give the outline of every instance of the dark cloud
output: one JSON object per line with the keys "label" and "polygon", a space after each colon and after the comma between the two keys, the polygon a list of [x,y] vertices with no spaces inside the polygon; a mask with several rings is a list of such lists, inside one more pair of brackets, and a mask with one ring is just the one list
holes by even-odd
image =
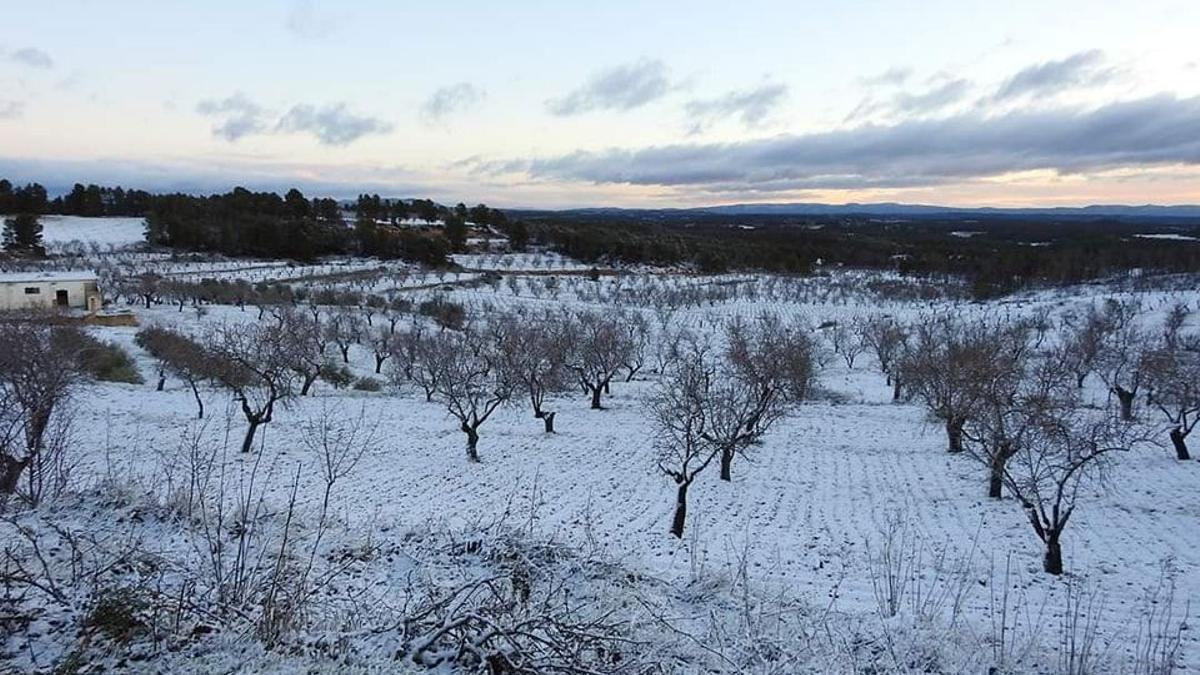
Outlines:
{"label": "dark cloud", "polygon": [[425,101],[421,108],[421,115],[430,122],[439,122],[451,115],[471,108],[478,104],[484,97],[484,92],[470,83],[462,82],[439,88]]}
{"label": "dark cloud", "polygon": [[572,91],[562,98],[549,101],[546,106],[550,112],[559,116],[568,116],[596,110],[628,110],[637,108],[660,98],[672,89],[666,66],[661,61],[643,59],[634,63],[618,66],[597,74],[581,87]]}
{"label": "dark cloud", "polygon": [[24,111],[24,103],[17,101],[0,99],[0,119],[15,119],[21,117]]}
{"label": "dark cloud", "polygon": [[685,110],[693,125],[692,132],[698,132],[717,120],[730,117],[738,117],[746,127],[757,127],[784,99],[788,91],[786,86],[781,84],[764,84],[754,89],[730,92],[714,99],[698,99],[690,101],[685,105]]}
{"label": "dark cloud", "polygon": [[1034,95],[1058,93],[1066,89],[1093,86],[1107,82],[1116,76],[1116,69],[1104,65],[1104,54],[1097,49],[1074,54],[1064,59],[1036,64],[1021,70],[1004,83],[993,97],[997,100],[1005,100]]}
{"label": "dark cloud", "polygon": [[888,126],[872,125],[822,133],[779,136],[743,142],[707,144],[677,144],[633,150],[581,151],[558,157],[479,164],[475,170],[487,173],[523,173],[534,179],[662,186],[686,186],[708,189],[772,190],[797,188],[904,187],[932,185],[1030,170],[1049,170],[1066,173],[1173,164],[1200,164],[1200,97],[1180,99],[1164,95],[1086,110],[1069,108],[1046,111],[1020,111],[989,117],[975,111],[938,119],[911,120]]}
{"label": "dark cloud", "polygon": [[912,71],[910,68],[898,67],[892,67],[885,71],[876,75],[864,77],[859,80],[863,85],[874,87],[875,86],[898,86],[903,84],[912,76]]}
{"label": "dark cloud", "polygon": [[202,100],[195,109],[201,114],[221,118],[213,127],[213,134],[226,140],[233,142],[245,136],[264,132],[269,128],[264,120],[266,113],[260,106],[244,94],[239,92],[220,100]]}
{"label": "dark cloud", "polygon": [[274,116],[257,103],[242,93],[236,93],[226,99],[201,101],[196,108],[200,114],[220,118],[213,128],[214,135],[232,142],[249,135],[279,133],[310,133],[321,143],[327,145],[346,145],[367,135],[388,133],[392,128],[391,124],[376,118],[357,115],[350,112],[344,102],[323,106],[300,104],[294,105],[281,117],[272,122]]}
{"label": "dark cloud", "polygon": [[9,56],[10,60],[32,67],[37,68],[49,69],[53,67],[54,63],[53,59],[45,51],[32,47],[27,47],[11,52]]}
{"label": "dark cloud", "polygon": [[365,136],[388,133],[393,128],[391,124],[376,118],[356,115],[348,111],[344,102],[321,107],[305,104],[294,105],[279,121],[276,129],[286,132],[307,132],[313,134],[320,143],[327,145],[347,145]]}

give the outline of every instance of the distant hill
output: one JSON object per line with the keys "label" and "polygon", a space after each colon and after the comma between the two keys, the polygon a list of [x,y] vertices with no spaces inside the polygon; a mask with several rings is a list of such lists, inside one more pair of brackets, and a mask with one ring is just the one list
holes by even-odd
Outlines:
{"label": "distant hill", "polygon": [[1092,205],[1081,207],[1002,208],[996,207],[958,207],[884,202],[880,203],[849,203],[845,204],[793,203],[733,204],[707,207],[646,209],[633,208],[625,209],[608,207],[571,209],[559,211],[563,213],[606,215],[635,214],[655,214],[672,215],[701,214],[735,216],[856,216],[899,218],[937,218],[944,217],[967,218],[1051,218],[1067,220],[1105,218],[1130,219],[1200,219],[1200,205]]}

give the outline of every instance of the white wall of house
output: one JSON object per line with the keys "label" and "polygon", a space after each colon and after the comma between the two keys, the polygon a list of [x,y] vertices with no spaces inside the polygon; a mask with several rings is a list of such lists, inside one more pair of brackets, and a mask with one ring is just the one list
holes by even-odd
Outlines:
{"label": "white wall of house", "polygon": [[100,309],[102,302],[96,279],[47,279],[43,278],[15,279],[0,278],[0,310],[64,307],[94,311]]}

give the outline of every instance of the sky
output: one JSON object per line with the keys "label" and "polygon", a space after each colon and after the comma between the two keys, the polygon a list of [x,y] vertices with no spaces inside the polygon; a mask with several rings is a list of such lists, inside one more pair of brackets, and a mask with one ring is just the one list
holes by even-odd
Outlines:
{"label": "sky", "polygon": [[195,192],[299,187],[308,194],[344,197],[362,192],[514,207],[679,207],[748,202],[897,202],[976,206],[1064,206],[1094,204],[1200,204],[1200,3],[1193,0],[810,2],[806,0],[544,2],[247,0],[3,0],[0,14],[0,175],[16,182],[39,181],[55,192],[78,182]]}

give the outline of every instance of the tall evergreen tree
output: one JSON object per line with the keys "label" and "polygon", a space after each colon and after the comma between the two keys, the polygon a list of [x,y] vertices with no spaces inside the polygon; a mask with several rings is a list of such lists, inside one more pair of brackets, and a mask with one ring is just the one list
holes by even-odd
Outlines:
{"label": "tall evergreen tree", "polygon": [[39,255],[44,255],[44,248],[42,244],[42,227],[36,214],[20,214],[16,216],[5,220],[2,237],[5,250],[12,253]]}

